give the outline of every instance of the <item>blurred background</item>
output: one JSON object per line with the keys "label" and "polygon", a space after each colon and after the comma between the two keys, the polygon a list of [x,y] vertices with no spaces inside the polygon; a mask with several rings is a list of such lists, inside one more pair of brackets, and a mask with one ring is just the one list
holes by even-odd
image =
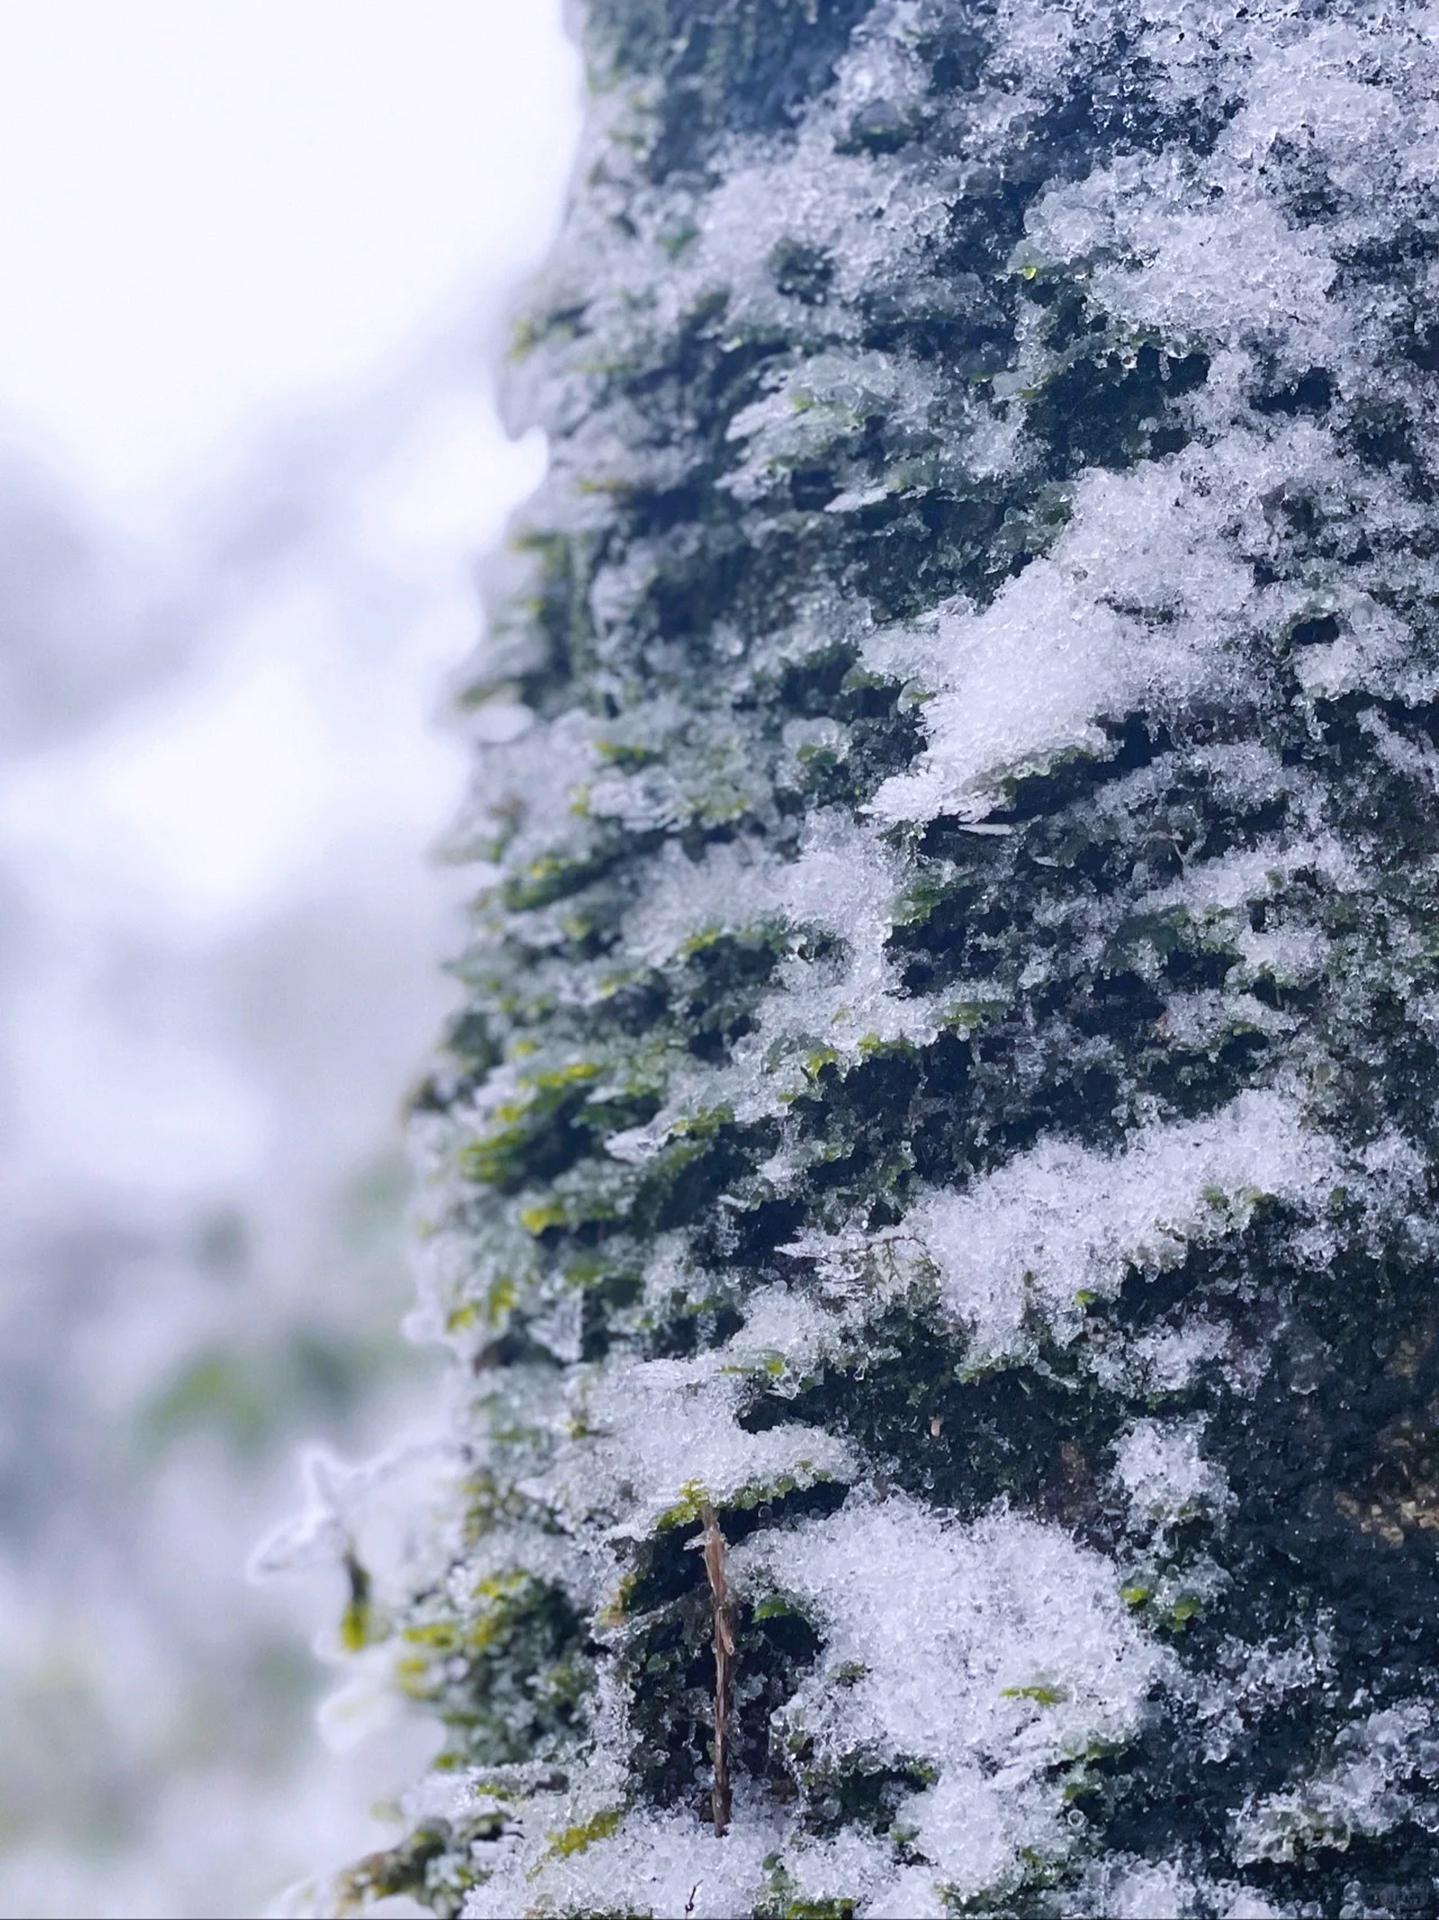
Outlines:
{"label": "blurred background", "polygon": [[245,1566],[259,1538],[303,1503],[298,1450],[313,1441],[351,1458],[424,1425],[437,1361],[403,1344],[405,1167],[399,1111],[450,999],[441,970],[462,883],[429,861],[460,787],[460,747],[437,728],[445,676],[476,643],[476,563],[540,472],[543,446],[503,440],[489,392],[515,289],[553,234],[573,145],[580,83],[555,0],[0,0],[0,1455],[0,1913],[73,1916],[256,1914],[293,1879],[353,1858],[386,1837],[371,1810],[422,1766],[431,1736],[419,1725],[337,1756],[316,1733],[316,1701],[332,1682],[311,1651],[345,1597],[333,1568],[308,1582],[249,1584]]}

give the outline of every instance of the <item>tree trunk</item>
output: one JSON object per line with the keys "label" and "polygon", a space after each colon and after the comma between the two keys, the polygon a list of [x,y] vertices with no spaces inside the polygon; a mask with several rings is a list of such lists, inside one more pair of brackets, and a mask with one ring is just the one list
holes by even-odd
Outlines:
{"label": "tree trunk", "polygon": [[1436,1905],[1439,1316],[1432,1217],[1439,978],[1436,67],[1419,6],[1144,5],[1124,0],[591,0],[583,26],[594,99],[566,232],[512,358],[516,414],[551,433],[551,477],[520,525],[467,707],[483,746],[463,849],[484,862],[461,1016],[416,1118],[428,1185],[426,1316],[457,1352],[463,1471],[387,1614],[400,1682],[445,1719],[450,1742],[403,1847],[350,1876],[357,1896],[406,1886],[442,1913],[731,1916],[1419,1914]]}

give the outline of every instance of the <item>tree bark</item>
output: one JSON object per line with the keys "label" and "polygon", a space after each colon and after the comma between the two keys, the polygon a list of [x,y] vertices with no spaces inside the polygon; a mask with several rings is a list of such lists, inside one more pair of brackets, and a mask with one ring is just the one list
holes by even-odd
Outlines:
{"label": "tree bark", "polygon": [[515,417],[550,432],[551,476],[517,528],[466,707],[482,747],[461,849],[483,862],[461,1014],[415,1119],[426,1174],[427,1324],[455,1348],[464,1472],[393,1617],[400,1681],[446,1721],[450,1745],[404,1845],[351,1890],[411,1889],[441,1912],[778,1916],[1421,1913],[1436,1901],[1439,1331],[1432,1204],[1439,971],[1439,654],[1435,651],[1436,63],[1418,6],[893,0],[591,0],[583,24],[593,103],[566,231],[511,358]]}

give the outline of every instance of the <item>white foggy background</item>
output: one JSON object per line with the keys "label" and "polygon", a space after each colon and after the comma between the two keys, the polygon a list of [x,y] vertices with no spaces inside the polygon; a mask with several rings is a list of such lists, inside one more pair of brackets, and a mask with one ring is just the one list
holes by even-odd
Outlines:
{"label": "white foggy background", "polygon": [[542,446],[503,440],[488,392],[515,287],[552,236],[571,154],[580,82],[552,0],[0,0],[0,1462],[0,1913],[50,1915],[253,1915],[289,1882],[385,1842],[371,1805],[403,1787],[433,1738],[419,1725],[336,1757],[315,1732],[315,1704],[332,1682],[310,1648],[339,1618],[340,1582],[252,1587],[244,1565],[258,1538],[302,1501],[296,1451],[311,1440],[355,1456],[425,1422],[435,1359],[405,1348],[401,1104],[450,1000],[441,969],[463,885],[428,862],[460,787],[461,747],[435,729],[444,677],[475,645],[475,564],[541,470]]}

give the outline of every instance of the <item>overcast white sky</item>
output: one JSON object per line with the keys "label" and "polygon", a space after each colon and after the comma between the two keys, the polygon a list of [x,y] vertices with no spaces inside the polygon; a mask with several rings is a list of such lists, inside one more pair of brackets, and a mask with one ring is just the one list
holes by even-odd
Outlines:
{"label": "overcast white sky", "polygon": [[[35,1730],[0,1760],[0,1798],[23,1809],[0,1857],[0,1912],[255,1913],[289,1877],[362,1853],[382,1837],[364,1811],[422,1764],[391,1742],[357,1774],[317,1755],[272,1655],[276,1605],[242,1584],[254,1537],[294,1500],[291,1447],[340,1417],[265,1360],[267,1449],[225,1438],[224,1395],[164,1467],[146,1450],[147,1408],[206,1355],[298,1355],[323,1338],[341,1358],[381,1328],[343,1444],[397,1431],[386,1395],[435,1397],[401,1384],[399,1325],[409,1293],[402,1263],[383,1246],[357,1253],[346,1209],[400,1146],[400,1110],[453,998],[440,967],[455,932],[426,852],[457,806],[465,756],[432,725],[443,676],[472,650],[480,627],[474,565],[540,472],[543,446],[503,441],[486,390],[497,317],[552,238],[576,130],[577,64],[553,0],[0,0],[0,487],[0,900],[0,1405],[18,1421],[36,1535],[14,1553],[0,1536],[0,1719]],[[243,1221],[244,1271],[219,1282],[199,1229],[216,1217]]]}
{"label": "overcast white sky", "polygon": [[[543,449],[503,441],[486,393],[493,320],[551,241],[575,137],[579,74],[556,0],[0,0],[0,439],[53,475],[89,515],[105,561],[138,582],[139,619],[106,602],[48,644],[83,683],[89,661],[138,665],[90,725],[25,743],[0,768],[0,876],[17,875],[30,957],[0,1003],[0,1063],[18,1087],[31,1180],[105,1176],[133,1191],[147,1167],[167,1187],[244,1171],[249,1148],[202,1156],[195,1112],[210,1114],[218,1140],[251,1138],[245,1066],[202,999],[184,1025],[177,987],[155,986],[157,1010],[120,1017],[109,983],[120,952],[141,941],[153,955],[141,976],[161,981],[164,952],[188,980],[193,958],[328,898],[337,957],[357,911],[390,916],[396,948],[389,1003],[362,1002],[385,1114],[429,1042],[444,938],[425,853],[455,807],[461,766],[431,728],[442,674],[470,652],[479,626],[473,563],[538,476]],[[300,536],[239,578],[217,557],[275,514],[299,520]],[[448,334],[473,352],[472,378],[427,363],[428,344]],[[149,630],[179,626],[179,663],[160,675],[144,659]],[[283,430],[316,418],[320,433],[295,437],[292,474]],[[234,1088],[232,1128],[216,1090],[222,1068]]]}
{"label": "overcast white sky", "polygon": [[343,387],[448,303],[509,280],[546,240],[572,131],[573,55],[560,33],[558,0],[0,0],[0,407],[27,443],[43,447],[113,507],[178,482],[226,436],[279,411],[292,396]]}

